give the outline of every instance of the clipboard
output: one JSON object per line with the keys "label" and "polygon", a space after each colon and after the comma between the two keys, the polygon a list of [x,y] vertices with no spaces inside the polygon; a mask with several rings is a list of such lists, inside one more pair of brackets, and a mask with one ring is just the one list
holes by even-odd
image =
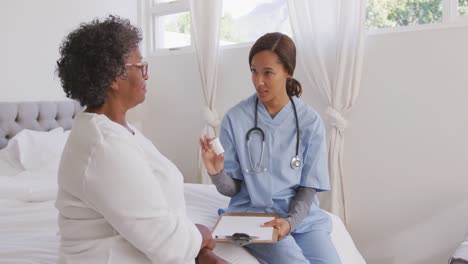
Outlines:
{"label": "clipboard", "polygon": [[242,246],[252,243],[274,243],[278,241],[278,230],[273,227],[261,227],[260,225],[266,222],[279,218],[279,215],[275,213],[223,213],[218,219],[212,231],[214,241],[219,242],[232,242]]}

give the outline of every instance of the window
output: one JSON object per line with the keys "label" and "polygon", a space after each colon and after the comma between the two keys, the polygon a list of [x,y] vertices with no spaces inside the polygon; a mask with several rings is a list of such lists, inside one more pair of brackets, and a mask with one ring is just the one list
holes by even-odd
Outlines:
{"label": "window", "polygon": [[368,0],[367,7],[366,25],[367,29],[386,28],[427,24],[442,23],[442,0]]}
{"label": "window", "polygon": [[153,5],[155,5],[159,3],[176,2],[174,1],[176,0],[153,0]]}
{"label": "window", "polygon": [[157,50],[166,49],[179,49],[183,47],[191,46],[191,26],[188,0],[152,0],[149,15],[151,17],[150,32],[152,39],[151,47],[153,52]]}
{"label": "window", "polygon": [[461,15],[468,15],[468,0],[458,0],[458,14]]}
{"label": "window", "polygon": [[223,0],[223,6],[220,30],[220,45],[226,45],[247,42],[252,42],[267,32],[272,32],[277,31],[292,36],[290,24],[287,4],[286,0]]}
{"label": "window", "polygon": [[[287,4],[287,0],[218,0],[223,2],[222,17],[220,23],[220,45],[228,45],[249,42],[253,42],[265,33],[277,31],[292,36],[292,32],[290,24]],[[145,6],[144,11],[149,19],[146,19],[146,27],[150,37],[150,41],[149,45],[151,52],[155,52],[159,50],[177,50],[192,46],[190,7],[189,6],[188,0],[145,0]]]}
{"label": "window", "polygon": [[190,23],[190,12],[181,12],[177,13],[168,15],[155,16],[154,27],[159,34],[156,35],[156,47],[162,49],[182,47],[186,46],[190,46],[191,42]]}
{"label": "window", "polygon": [[367,0],[366,27],[369,30],[392,28],[416,27],[422,25],[448,25],[460,22],[460,15],[468,15],[468,0]]}

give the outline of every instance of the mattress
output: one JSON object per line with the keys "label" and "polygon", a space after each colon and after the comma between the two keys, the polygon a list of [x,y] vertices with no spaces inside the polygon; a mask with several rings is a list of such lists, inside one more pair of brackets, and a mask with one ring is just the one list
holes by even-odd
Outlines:
{"label": "mattress", "polygon": [[468,264],[468,232],[467,232],[464,240],[458,247],[455,251],[451,259],[451,260],[450,264]]}
{"label": "mattress", "polygon": [[[57,211],[54,206],[54,200],[30,202],[17,199],[8,199],[2,198],[0,202],[0,235],[2,242],[0,246],[0,263],[55,263],[57,259],[59,240],[57,221]],[[213,185],[185,184],[185,197],[187,204],[187,213],[193,222],[203,224],[212,229],[217,221],[217,210],[227,206],[229,198],[219,194]],[[343,263],[360,264],[365,262],[357,250],[349,234],[339,218],[331,214],[333,225],[332,239]],[[219,255],[232,263],[255,264],[259,263],[254,257],[243,248],[230,243],[218,243],[214,251]],[[40,197],[45,197],[46,190],[42,190]],[[4,190],[6,185],[1,185]],[[22,192],[26,191],[18,189]]]}

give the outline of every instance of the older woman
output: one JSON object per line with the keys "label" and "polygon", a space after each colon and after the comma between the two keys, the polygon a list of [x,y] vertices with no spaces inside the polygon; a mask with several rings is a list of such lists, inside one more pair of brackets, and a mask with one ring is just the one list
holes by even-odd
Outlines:
{"label": "older woman", "polygon": [[126,121],[126,112],[145,100],[148,66],[142,59],[138,45],[142,39],[140,30],[130,24],[128,20],[110,15],[105,21],[97,20],[84,24],[67,36],[60,47],[60,58],[57,62],[57,72],[64,90],[69,98],[77,100],[86,108],[84,112],[77,115],[68,141],[63,153],[58,176],[59,189],[56,206],[59,211],[59,223],[61,238],[60,263],[192,263],[198,255],[199,263],[224,261],[211,252],[214,246],[211,234],[205,226],[195,224],[186,216],[183,192],[183,177],[175,165],[162,155],[152,143]]}

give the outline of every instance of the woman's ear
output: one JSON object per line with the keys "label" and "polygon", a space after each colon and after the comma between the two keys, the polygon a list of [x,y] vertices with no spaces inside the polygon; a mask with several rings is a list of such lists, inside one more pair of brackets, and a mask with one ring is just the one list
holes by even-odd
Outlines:
{"label": "woman's ear", "polygon": [[113,81],[110,86],[112,90],[116,90],[115,91],[119,90],[120,84],[121,82],[126,80],[127,78],[127,73],[125,72],[124,74],[116,77]]}
{"label": "woman's ear", "polygon": [[119,78],[116,78],[110,85],[110,89],[115,91],[119,90],[120,85],[119,84]]}

